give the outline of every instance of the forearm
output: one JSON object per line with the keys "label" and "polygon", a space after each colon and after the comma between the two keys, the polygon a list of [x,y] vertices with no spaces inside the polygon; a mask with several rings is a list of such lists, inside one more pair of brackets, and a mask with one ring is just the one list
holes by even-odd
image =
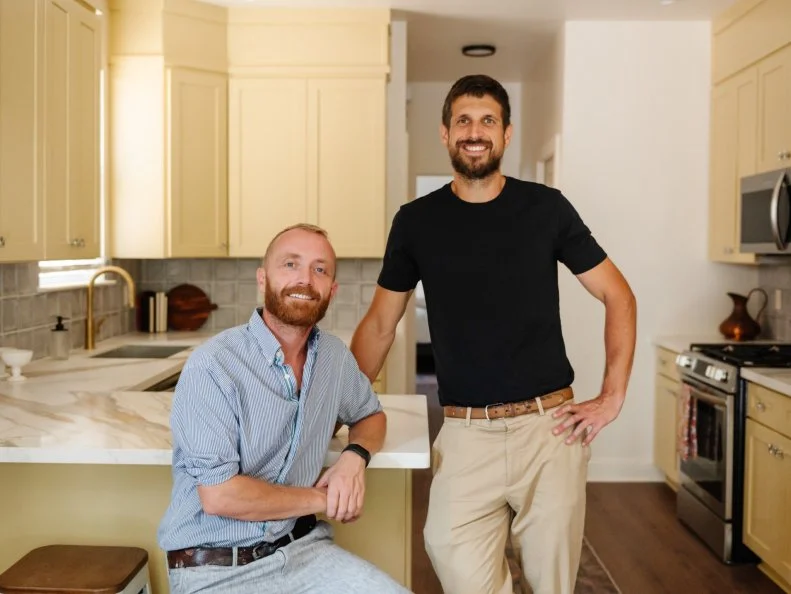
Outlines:
{"label": "forearm", "polygon": [[381,328],[372,315],[366,315],[357,328],[353,336],[350,349],[356,360],[361,371],[373,382],[376,378],[380,371],[395,337],[395,328],[389,329]]}
{"label": "forearm", "polygon": [[381,450],[386,434],[386,417],[384,412],[378,412],[359,421],[349,428],[349,443],[359,444],[369,451],[372,455]]}
{"label": "forearm", "polygon": [[608,296],[605,300],[606,313],[605,318],[605,343],[606,365],[602,388],[602,395],[624,399],[633,363],[636,335],[636,300],[630,289],[628,287],[612,296]]}
{"label": "forearm", "polygon": [[208,514],[249,521],[265,521],[285,519],[324,511],[326,507],[326,493],[321,489],[275,485],[248,476],[238,475],[223,484],[212,486],[199,486],[198,491],[204,511]]}

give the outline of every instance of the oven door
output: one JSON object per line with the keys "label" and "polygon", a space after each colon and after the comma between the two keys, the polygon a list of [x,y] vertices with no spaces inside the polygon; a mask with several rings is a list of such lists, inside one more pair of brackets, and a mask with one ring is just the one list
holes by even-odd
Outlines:
{"label": "oven door", "polygon": [[720,392],[706,385],[684,377],[683,382],[689,390],[689,406],[680,413],[687,414],[689,427],[689,451],[685,460],[683,455],[680,461],[681,484],[722,519],[728,522],[732,517],[734,395]]}

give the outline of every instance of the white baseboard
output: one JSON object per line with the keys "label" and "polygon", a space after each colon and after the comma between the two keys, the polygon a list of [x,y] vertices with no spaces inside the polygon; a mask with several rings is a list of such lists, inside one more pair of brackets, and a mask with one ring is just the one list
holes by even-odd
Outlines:
{"label": "white baseboard", "polygon": [[666,477],[649,461],[642,461],[625,458],[611,458],[597,459],[590,460],[588,471],[588,482],[663,482]]}

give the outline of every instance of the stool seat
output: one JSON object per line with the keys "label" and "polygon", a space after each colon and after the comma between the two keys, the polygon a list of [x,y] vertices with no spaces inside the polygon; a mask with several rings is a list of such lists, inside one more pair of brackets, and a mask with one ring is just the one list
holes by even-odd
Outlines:
{"label": "stool seat", "polygon": [[144,549],[132,547],[63,545],[49,545],[32,550],[0,576],[0,594],[37,594],[56,593],[115,594],[122,592],[148,562],[148,553]]}

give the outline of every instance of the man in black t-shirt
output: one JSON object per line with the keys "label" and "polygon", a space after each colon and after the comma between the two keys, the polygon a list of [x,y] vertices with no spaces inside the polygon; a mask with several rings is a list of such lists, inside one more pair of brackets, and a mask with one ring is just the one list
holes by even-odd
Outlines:
{"label": "man in black t-shirt", "polygon": [[[464,76],[452,86],[443,107],[441,133],[455,171],[451,184],[402,206],[394,218],[377,287],[370,309],[355,333],[351,347],[362,370],[373,380],[380,371],[411,293],[419,280],[423,283],[441,404],[446,418],[434,445],[435,470],[424,534],[428,553],[446,594],[513,592],[504,547],[510,532],[520,547],[524,573],[535,594],[572,594],[581,553],[589,445],[603,427],[617,418],[624,401],[634,353],[636,302],[626,281],[598,244],[570,202],[556,189],[503,176],[499,165],[512,133],[508,95],[499,83],[485,75]],[[558,261],[564,264],[606,309],[605,335],[606,367],[600,395],[584,402],[573,403],[573,369],[566,355],[559,312]]]}

